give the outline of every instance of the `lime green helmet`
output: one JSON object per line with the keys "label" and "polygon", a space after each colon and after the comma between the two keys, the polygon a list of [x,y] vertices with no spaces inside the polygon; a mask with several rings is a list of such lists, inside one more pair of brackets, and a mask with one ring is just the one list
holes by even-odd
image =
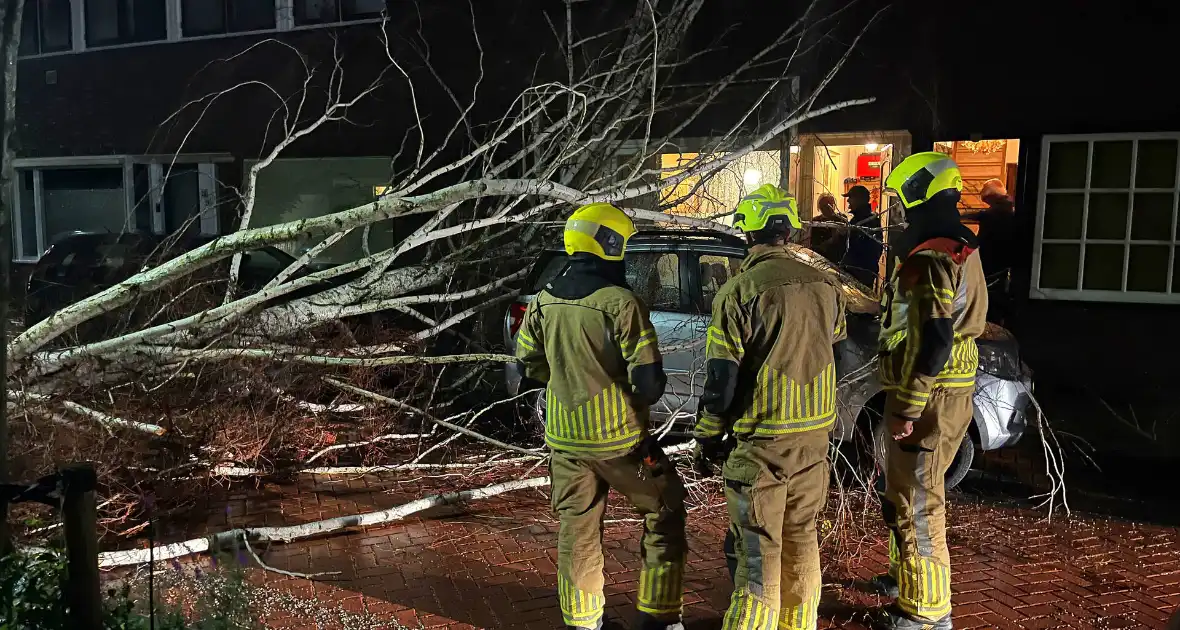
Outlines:
{"label": "lime green helmet", "polygon": [[948,155],[938,152],[920,152],[907,157],[890,172],[885,181],[885,188],[893,191],[900,199],[904,208],[909,209],[928,201],[937,194],[950,191],[961,194],[963,186],[961,173],[957,164]]}
{"label": "lime green helmet", "polygon": [[773,184],[767,184],[760,187],[742,199],[738,203],[735,213],[734,227],[747,233],[756,232],[769,228],[779,228],[784,231],[802,228],[795,198]]}

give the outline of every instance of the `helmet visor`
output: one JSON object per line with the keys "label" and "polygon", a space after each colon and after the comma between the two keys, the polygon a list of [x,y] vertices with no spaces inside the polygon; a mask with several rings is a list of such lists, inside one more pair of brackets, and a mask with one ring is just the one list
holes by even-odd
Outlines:
{"label": "helmet visor", "polygon": [[604,225],[595,222],[582,220],[569,220],[566,225],[566,230],[585,234],[592,237],[602,248],[605,256],[617,257],[622,255],[626,240],[620,233]]}

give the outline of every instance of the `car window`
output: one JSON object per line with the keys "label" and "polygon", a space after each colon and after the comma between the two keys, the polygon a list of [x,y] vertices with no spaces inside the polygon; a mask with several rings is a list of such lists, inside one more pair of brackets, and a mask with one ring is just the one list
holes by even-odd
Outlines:
{"label": "car window", "polygon": [[540,269],[532,283],[532,292],[536,293],[540,291],[560,273],[564,268],[568,260],[568,256],[563,252],[546,251],[542,255],[542,259],[539,264]]}
{"label": "car window", "polygon": [[702,312],[710,312],[713,301],[716,295],[728,280],[736,275],[742,262],[743,258],[715,255],[699,255],[698,260],[698,267],[702,294],[701,305]]}
{"label": "car window", "polygon": [[650,310],[673,311],[681,311],[681,280],[679,270],[679,256],[675,253],[638,252],[625,254],[626,270],[626,278],[634,293],[646,303]]}

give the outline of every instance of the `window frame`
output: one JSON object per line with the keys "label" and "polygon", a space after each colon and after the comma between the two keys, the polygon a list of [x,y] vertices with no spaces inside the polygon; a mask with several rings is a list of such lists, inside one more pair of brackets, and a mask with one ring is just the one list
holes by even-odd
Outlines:
{"label": "window frame", "polygon": [[[87,3],[95,0],[81,0],[84,37],[88,38],[82,42],[82,49],[101,49],[142,44],[160,43],[168,40],[170,27],[170,14],[166,3],[164,7],[164,36],[159,38],[125,41],[117,41],[93,45],[89,43],[90,32],[89,23],[85,21],[88,15]],[[117,29],[122,29],[122,11],[127,8],[125,3],[135,0],[115,0],[117,13],[115,20]],[[76,11],[75,7],[80,3],[72,0],[71,10]]]}
{"label": "window frame", "polygon": [[40,0],[32,0],[25,3],[22,20],[22,39],[21,44],[25,43],[23,31],[29,20],[36,20],[35,28],[37,33],[37,52],[29,55],[21,54],[18,49],[18,59],[57,55],[73,52],[78,47],[77,36],[77,20],[74,9],[75,0],[69,0],[71,19],[69,34],[70,40],[68,45],[63,49],[43,52],[44,44],[44,33],[41,22],[42,9]]}
{"label": "window frame", "polygon": [[[307,30],[335,28],[382,23],[387,16],[352,19],[342,19],[337,21],[296,26],[294,18],[294,0],[275,0],[275,27],[263,29],[188,36],[183,35],[183,21],[182,0],[158,0],[164,3],[166,19],[166,37],[163,39],[91,46],[86,43],[86,0],[69,0],[71,14],[70,45],[68,49],[50,52],[39,52],[26,55],[18,54],[19,60],[50,57],[84,52],[166,44],[180,42]],[[342,8],[338,14],[343,18],[344,14]]]}
{"label": "window frame", "polygon": [[[197,164],[203,180],[216,177],[216,165],[233,161],[233,157],[222,154],[189,154],[176,156],[147,155],[139,156],[123,155],[38,158],[19,158],[13,161],[15,186],[11,226],[13,238],[12,261],[18,263],[36,263],[47,249],[50,235],[45,232],[43,173],[48,170],[94,168],[121,168],[124,197],[124,214],[127,224],[134,226],[136,222],[136,207],[142,200],[136,197],[134,169],[138,165],[148,165],[150,180],[150,195],[147,200],[151,205],[152,233],[164,234],[163,210],[161,205],[163,174],[171,164]],[[24,248],[23,223],[27,209],[22,207],[20,189],[22,177],[29,171],[33,176],[33,209],[31,214],[36,224],[37,252],[26,252]],[[202,200],[209,199],[211,203],[207,213],[203,207],[200,222],[202,235],[219,235],[220,231],[216,203],[220,187],[209,191],[202,185]]]}
{"label": "window frame", "polygon": [[[1180,215],[1180,133],[1151,133],[1065,134],[1043,136],[1041,143],[1030,294],[1030,299],[1154,304],[1180,304],[1180,292],[1175,285],[1174,273],[1180,240],[1177,236],[1177,222]],[[1138,152],[1140,141],[1170,140],[1177,143],[1177,163],[1172,188],[1137,187]],[[1129,291],[1130,257],[1132,245],[1167,245],[1169,250],[1165,292]],[[1170,239],[1132,239],[1135,193],[1173,194]],[[1128,195],[1127,220],[1123,239],[1087,239],[1090,199],[1092,193],[1124,193]],[[1131,141],[1130,177],[1127,188],[1097,188],[1091,186],[1095,142]],[[1086,245],[1098,245],[1119,245],[1123,247],[1122,287],[1120,291],[1084,289],[1085,255]],[[1048,188],[1050,152],[1052,144],[1087,142],[1085,181],[1082,188]],[[1044,238],[1046,204],[1049,194],[1083,194],[1080,235],[1077,239]],[[1044,245],[1079,245],[1077,281],[1074,289],[1041,288],[1042,258]]]}

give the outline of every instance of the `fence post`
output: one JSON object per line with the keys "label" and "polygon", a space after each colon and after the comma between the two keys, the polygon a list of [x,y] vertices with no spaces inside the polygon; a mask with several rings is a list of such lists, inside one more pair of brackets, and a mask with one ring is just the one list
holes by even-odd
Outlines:
{"label": "fence post", "polygon": [[69,604],[71,628],[82,630],[102,630],[102,605],[99,580],[96,511],[96,473],[92,464],[84,463],[62,468],[61,475],[63,486],[63,522],[66,545],[68,574],[65,593]]}

